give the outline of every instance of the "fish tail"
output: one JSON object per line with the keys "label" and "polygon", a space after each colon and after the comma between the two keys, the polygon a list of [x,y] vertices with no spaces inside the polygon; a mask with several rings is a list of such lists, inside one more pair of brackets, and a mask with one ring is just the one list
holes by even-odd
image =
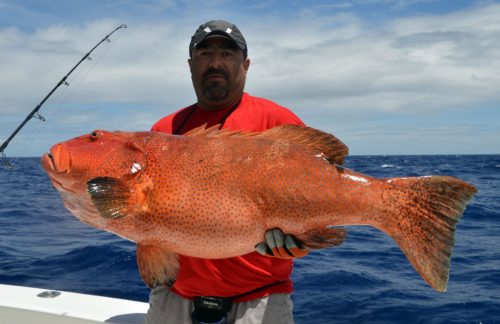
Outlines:
{"label": "fish tail", "polygon": [[451,253],[454,242],[455,227],[463,213],[467,203],[477,191],[475,187],[456,178],[447,176],[431,176],[427,177],[404,178],[384,179],[389,187],[383,191],[379,207],[382,213],[386,214],[384,218],[388,222],[381,228],[396,241],[407,258],[424,280],[436,290],[441,292],[445,291],[449,273]]}

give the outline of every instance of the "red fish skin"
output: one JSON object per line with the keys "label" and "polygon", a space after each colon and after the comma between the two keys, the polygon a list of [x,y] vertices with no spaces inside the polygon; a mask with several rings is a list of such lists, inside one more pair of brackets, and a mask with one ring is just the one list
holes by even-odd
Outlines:
{"label": "red fish skin", "polygon": [[[291,137],[285,128],[282,133],[278,131],[256,135],[173,136],[161,133],[141,132],[134,133],[97,131],[54,146],[51,150],[52,156],[42,156],[42,165],[61,195],[66,207],[81,221],[97,228],[109,231],[139,244],[138,257],[141,274],[150,287],[156,281],[164,282],[175,276],[175,259],[167,255],[176,253],[203,258],[225,258],[253,252],[256,244],[262,241],[266,230],[276,227],[297,237],[306,246],[329,247],[323,240],[325,226],[368,225],[378,228],[394,238],[410,261],[425,280],[438,290],[444,290],[447,279],[454,226],[476,188],[452,177],[434,177],[399,179],[378,179],[334,165],[322,154],[321,145],[316,151],[306,147]],[[447,201],[453,211],[444,241],[417,242],[424,247],[414,246],[414,241],[427,240],[430,234],[440,236],[441,224],[447,225],[448,211],[439,211],[438,217],[420,207],[433,199],[457,195],[454,191],[460,191],[460,197]],[[88,182],[95,178],[103,180],[96,185],[103,194],[103,205],[89,194]],[[428,250],[434,253],[427,245],[435,245],[445,252],[445,261],[438,260],[428,261]],[[436,187],[441,188],[436,195],[421,201],[416,196],[425,196]],[[108,188],[122,188],[112,195],[113,199],[106,199]],[[116,217],[102,217],[108,204]],[[431,223],[431,234],[422,233],[420,228],[430,227],[426,223]],[[158,251],[165,251],[164,261],[158,261]],[[339,236],[337,245],[343,240],[343,234]],[[441,207],[429,206],[431,210]]]}
{"label": "red fish skin", "polygon": [[[179,253],[196,257],[221,258],[245,254],[253,251],[256,244],[262,241],[264,232],[270,228],[280,228],[287,233],[298,235],[316,228],[341,225],[369,225],[380,227],[380,220],[372,212],[374,202],[381,198],[379,180],[349,170],[337,168],[323,159],[310,154],[285,141],[278,141],[270,146],[267,140],[256,140],[243,144],[240,138],[214,139],[208,142],[202,138],[188,139],[181,138],[170,142],[172,148],[151,155],[161,157],[150,164],[150,176],[155,178],[155,190],[147,197],[151,200],[148,218],[158,215],[170,215],[160,220],[167,223],[154,233],[153,237],[168,237],[179,244],[175,249]],[[189,145],[180,142],[189,141]],[[229,247],[226,242],[232,242]]]}
{"label": "red fish skin", "polygon": [[[118,232],[134,241],[146,244],[166,246],[171,250],[190,256],[209,258],[224,258],[245,254],[253,251],[257,243],[261,242],[266,229],[278,227],[291,234],[298,234],[319,227],[349,223],[355,224],[353,210],[362,208],[358,205],[349,203],[350,209],[346,209],[336,196],[336,188],[354,188],[360,185],[348,178],[340,177],[336,169],[327,162],[297,151],[281,152],[286,145],[282,143],[269,148],[269,154],[260,154],[259,145],[264,145],[267,141],[263,140],[254,144],[241,145],[241,139],[236,138],[207,140],[198,138],[190,140],[179,138],[167,141],[153,140],[156,146],[148,152],[148,169],[134,180],[140,183],[146,176],[153,179],[154,184],[147,196],[147,202],[143,212],[135,217],[149,220],[139,227],[136,223],[130,224],[124,219],[111,220],[106,229]],[[298,161],[307,157],[307,168]],[[334,178],[338,183],[332,186]]]}

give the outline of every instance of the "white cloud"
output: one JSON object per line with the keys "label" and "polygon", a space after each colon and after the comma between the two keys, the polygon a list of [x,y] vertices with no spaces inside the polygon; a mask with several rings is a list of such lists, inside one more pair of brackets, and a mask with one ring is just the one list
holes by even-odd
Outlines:
{"label": "white cloud", "polygon": [[[252,62],[247,83],[247,90],[255,95],[267,97],[291,108],[309,124],[328,130],[340,129],[343,137],[356,142],[366,125],[393,116],[409,119],[438,111],[457,119],[454,125],[435,126],[453,133],[453,129],[466,129],[468,112],[486,105],[500,105],[500,5],[494,4],[441,15],[425,15],[395,19],[384,24],[374,25],[364,21],[353,12],[343,12],[352,6],[346,2],[336,7],[336,13],[328,16],[314,8],[299,13],[293,20],[273,15],[259,17],[258,21],[245,17],[235,19],[247,39]],[[192,103],[194,99],[187,62],[189,38],[197,26],[193,18],[185,19],[181,16],[165,22],[143,21],[113,35],[111,44],[102,44],[93,56],[98,65],[86,61],[79,69],[79,74],[65,91],[73,94],[63,102],[56,119],[67,128],[81,129],[84,117],[73,111],[70,117],[63,113],[68,106],[92,106],[95,117],[85,117],[86,130],[92,129],[92,124],[111,129],[133,129],[148,128],[153,121],[174,110]],[[98,41],[122,21],[107,19],[90,21],[83,25],[51,25],[31,32],[12,27],[0,28],[0,70],[2,74],[0,81],[0,112],[2,116],[0,138],[8,135],[5,129],[24,117],[74,64]],[[414,127],[415,134],[438,134],[424,128]],[[156,5],[175,7],[175,2],[167,1]],[[122,116],[114,109],[105,109],[123,105]],[[401,134],[408,128],[394,124]],[[374,130],[384,133],[384,128],[374,126]],[[366,148],[370,147],[370,138],[366,138]],[[192,12],[193,8],[189,5],[185,11]],[[56,93],[54,101],[61,100]]]}
{"label": "white cloud", "polygon": [[[259,69],[259,88],[272,89],[286,80],[287,87],[278,87],[285,92],[289,89],[298,98],[319,98],[318,103],[323,105],[326,99],[331,107],[336,101],[339,107],[352,102],[356,107],[385,110],[426,109],[414,106],[426,101],[428,109],[453,108],[459,103],[469,105],[486,96],[498,100],[500,80],[500,62],[496,57],[499,50],[500,20],[496,21],[487,17],[500,17],[500,6],[496,5],[471,11],[452,14],[446,16],[400,19],[386,29],[362,29],[356,20],[348,22],[341,29],[353,31],[348,38],[335,39],[334,37],[314,43],[314,38],[309,35],[326,35],[322,26],[300,26],[306,30],[291,32],[289,38],[296,41],[305,38],[309,39],[307,49],[278,47],[288,41],[277,38],[273,52],[261,58],[265,63]],[[467,24],[468,21],[482,21],[482,24]],[[462,20],[463,24],[456,24],[457,20]],[[443,100],[445,95],[450,101]]]}

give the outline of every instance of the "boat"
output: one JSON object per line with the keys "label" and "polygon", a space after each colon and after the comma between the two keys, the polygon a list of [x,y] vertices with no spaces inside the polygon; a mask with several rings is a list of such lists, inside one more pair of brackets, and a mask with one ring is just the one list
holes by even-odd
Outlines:
{"label": "boat", "polygon": [[102,323],[129,324],[143,324],[148,307],[148,303],[129,300],[47,289],[0,284],[0,322],[7,324],[30,324],[34,323],[41,324],[79,324]]}

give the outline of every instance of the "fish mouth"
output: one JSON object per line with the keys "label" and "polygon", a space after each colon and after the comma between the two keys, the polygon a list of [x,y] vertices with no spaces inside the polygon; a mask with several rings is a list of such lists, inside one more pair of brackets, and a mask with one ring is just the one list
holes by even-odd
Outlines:
{"label": "fish mouth", "polygon": [[63,176],[68,173],[69,169],[66,169],[62,171],[56,167],[57,163],[54,158],[53,154],[50,152],[43,154],[41,161],[41,165],[46,171],[52,184],[58,191],[63,192],[61,191],[72,193],[76,193],[76,191],[71,188],[71,185],[63,184],[67,182]]}
{"label": "fish mouth", "polygon": [[61,144],[57,144],[51,148],[49,152],[43,155],[42,160],[42,165],[47,171],[51,171],[55,173],[69,173],[70,157],[67,151],[63,148]]}
{"label": "fish mouth", "polygon": [[59,190],[61,189],[72,192],[72,190],[63,184],[66,183],[65,177],[70,171],[70,158],[69,153],[60,145],[62,144],[57,144],[50,149],[50,151],[44,154],[41,159],[41,164],[47,173],[54,187]]}
{"label": "fish mouth", "polygon": [[48,172],[55,172],[55,169],[53,157],[51,153],[49,152],[42,155],[41,162],[42,167]]}

